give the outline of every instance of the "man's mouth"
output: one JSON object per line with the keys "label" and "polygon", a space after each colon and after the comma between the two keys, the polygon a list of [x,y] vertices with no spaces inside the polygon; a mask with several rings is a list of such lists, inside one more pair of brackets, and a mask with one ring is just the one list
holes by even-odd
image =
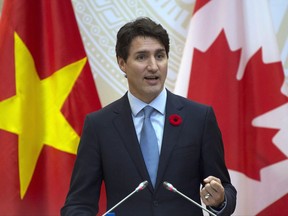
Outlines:
{"label": "man's mouth", "polygon": [[157,76],[145,76],[147,77],[143,77],[147,80],[156,80],[160,78]]}

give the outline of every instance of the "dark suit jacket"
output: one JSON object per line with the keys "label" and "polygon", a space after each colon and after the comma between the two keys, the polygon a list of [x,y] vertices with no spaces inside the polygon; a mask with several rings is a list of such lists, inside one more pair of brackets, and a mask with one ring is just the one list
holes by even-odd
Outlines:
{"label": "dark suit jacket", "polygon": [[[136,193],[115,209],[116,216],[189,216],[202,215],[202,210],[176,193],[166,190],[163,186],[163,182],[167,181],[174,185],[178,190],[199,203],[200,199],[199,190],[203,179],[210,175],[220,178],[225,189],[227,204],[221,215],[230,215],[234,211],[236,202],[236,189],[231,185],[229,175],[225,165],[222,138],[212,108],[207,106],[196,103],[175,95],[168,91],[166,109],[166,117],[156,185],[154,190],[151,185],[149,177],[136,135],[127,94],[120,99],[107,106],[101,110],[90,114],[86,118],[74,169],[72,176],[70,189],[64,206],[61,211],[61,215],[95,215],[98,211],[98,205],[101,183],[103,179],[105,181],[107,197],[107,209],[109,209],[135,189],[143,180],[149,180],[149,184],[145,190]],[[168,119],[171,114],[178,114],[184,122],[177,126],[173,126]]]}

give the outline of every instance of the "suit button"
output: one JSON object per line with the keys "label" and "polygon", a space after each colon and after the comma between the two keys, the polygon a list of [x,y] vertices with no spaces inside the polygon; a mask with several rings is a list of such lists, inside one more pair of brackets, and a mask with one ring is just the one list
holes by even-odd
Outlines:
{"label": "suit button", "polygon": [[157,207],[159,206],[159,202],[155,200],[154,202],[153,200],[153,204],[156,208]]}

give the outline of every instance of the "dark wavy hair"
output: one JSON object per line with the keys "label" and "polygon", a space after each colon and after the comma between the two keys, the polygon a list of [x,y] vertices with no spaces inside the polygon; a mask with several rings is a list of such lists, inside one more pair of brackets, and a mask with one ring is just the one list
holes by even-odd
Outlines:
{"label": "dark wavy hair", "polygon": [[165,47],[165,50],[168,58],[169,55],[168,55],[170,47],[169,42],[169,36],[167,32],[162,26],[161,24],[158,24],[154,22],[154,21],[147,17],[140,17],[133,21],[127,23],[122,27],[120,29],[117,34],[117,40],[115,49],[117,58],[119,57],[124,59],[124,61],[126,61],[128,57],[131,44],[131,43],[134,38],[139,36],[155,38],[157,40]]}

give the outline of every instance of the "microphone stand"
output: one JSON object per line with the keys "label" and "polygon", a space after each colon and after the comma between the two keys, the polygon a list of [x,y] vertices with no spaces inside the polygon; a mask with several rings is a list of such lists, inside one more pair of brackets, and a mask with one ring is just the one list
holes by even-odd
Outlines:
{"label": "microphone stand", "polygon": [[135,193],[139,191],[141,191],[146,188],[147,184],[148,186],[148,182],[147,180],[139,184],[139,186],[137,188],[124,198],[118,203],[107,211],[107,212],[102,215],[103,216],[107,215],[109,213],[122,203]]}
{"label": "microphone stand", "polygon": [[216,214],[212,212],[205,208],[201,205],[190,198],[176,189],[173,185],[165,181],[166,182],[163,182],[164,187],[168,190],[174,192],[178,193],[179,194],[183,197],[190,201],[191,202],[196,205],[203,210],[214,216],[218,216]]}

